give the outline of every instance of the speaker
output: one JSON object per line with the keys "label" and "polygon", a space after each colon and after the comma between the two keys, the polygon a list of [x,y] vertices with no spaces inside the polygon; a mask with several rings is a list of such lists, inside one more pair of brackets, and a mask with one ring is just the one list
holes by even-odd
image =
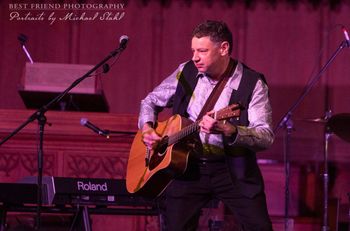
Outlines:
{"label": "speaker", "polygon": [[[90,65],[47,63],[26,63],[19,87],[19,93],[23,101],[27,108],[36,109],[41,107],[49,102],[66,89],[77,79],[81,77],[94,67]],[[72,89],[57,105],[53,105],[53,110],[82,111],[91,111],[108,112],[109,110],[108,105],[102,87],[100,76],[93,72],[92,76],[85,79]]]}

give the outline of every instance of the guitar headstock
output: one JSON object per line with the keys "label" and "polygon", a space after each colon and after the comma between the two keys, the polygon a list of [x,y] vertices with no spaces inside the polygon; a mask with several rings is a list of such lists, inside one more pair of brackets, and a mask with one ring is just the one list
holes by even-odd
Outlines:
{"label": "guitar headstock", "polygon": [[240,115],[240,113],[241,105],[237,104],[232,104],[224,108],[219,110],[219,111],[214,112],[213,117],[217,120],[223,120],[235,117],[239,117]]}

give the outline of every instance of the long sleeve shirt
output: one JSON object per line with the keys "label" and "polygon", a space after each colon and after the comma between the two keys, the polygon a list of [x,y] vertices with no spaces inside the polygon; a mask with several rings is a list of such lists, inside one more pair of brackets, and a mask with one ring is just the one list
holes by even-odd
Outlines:
{"label": "long sleeve shirt", "polygon": [[[249,126],[237,126],[237,136],[228,145],[247,147],[253,151],[258,151],[266,149],[272,144],[274,137],[272,127],[272,111],[268,95],[268,87],[262,80],[258,80],[252,94],[252,98],[248,107],[248,114]],[[156,122],[158,113],[163,107],[172,107],[173,98],[178,84],[178,75],[182,70],[185,63],[183,63],[168,77],[141,101],[141,105],[138,124],[139,128],[142,128],[143,124],[147,122]],[[187,110],[190,120],[195,121],[207,99],[214,88],[217,82],[205,74],[199,72],[197,76],[198,81],[190,100]],[[230,77],[214,107],[215,112],[216,111],[228,106],[231,95],[233,90],[237,90],[241,80],[243,72],[243,66],[239,61],[235,69]],[[223,148],[223,138],[221,134],[207,134],[200,131],[200,137],[203,144],[207,144]]]}

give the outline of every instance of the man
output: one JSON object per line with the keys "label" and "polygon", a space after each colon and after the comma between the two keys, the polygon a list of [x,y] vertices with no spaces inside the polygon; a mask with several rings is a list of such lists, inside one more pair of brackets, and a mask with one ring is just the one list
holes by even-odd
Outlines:
{"label": "man", "polygon": [[[272,144],[274,136],[272,130],[272,113],[268,96],[268,88],[265,82],[263,75],[252,70],[241,63],[230,58],[232,50],[232,35],[225,23],[217,21],[206,21],[195,28],[192,35],[192,60],[183,64],[142,100],[139,121],[143,141],[149,149],[154,149],[157,145],[161,138],[154,128],[157,123],[157,114],[164,107],[173,107],[173,112],[194,121],[199,120],[200,131],[198,137],[202,145],[196,145],[190,156],[190,160],[185,173],[172,181],[165,191],[165,221],[167,230],[196,230],[201,208],[212,199],[220,199],[237,219],[243,230],[258,230],[269,231],[273,229],[267,211],[263,180],[256,159],[255,152],[266,149]],[[215,112],[233,103],[240,103],[240,118],[232,118],[228,120],[220,121],[213,118]],[[204,105],[208,99],[215,86],[220,84],[224,86],[219,91],[219,95],[215,101],[214,106],[204,113],[202,118],[198,118]]]}

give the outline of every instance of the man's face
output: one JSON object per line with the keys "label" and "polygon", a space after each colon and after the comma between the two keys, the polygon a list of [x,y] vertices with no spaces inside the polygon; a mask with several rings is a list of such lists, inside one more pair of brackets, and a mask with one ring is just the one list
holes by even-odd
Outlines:
{"label": "man's face", "polygon": [[196,38],[198,37],[193,37],[192,40],[192,51],[193,55],[192,59],[199,72],[203,72],[208,74],[211,75],[216,75],[217,70],[220,66],[220,61],[222,56],[222,49],[221,45],[210,40],[210,37],[206,36],[207,37]]}

